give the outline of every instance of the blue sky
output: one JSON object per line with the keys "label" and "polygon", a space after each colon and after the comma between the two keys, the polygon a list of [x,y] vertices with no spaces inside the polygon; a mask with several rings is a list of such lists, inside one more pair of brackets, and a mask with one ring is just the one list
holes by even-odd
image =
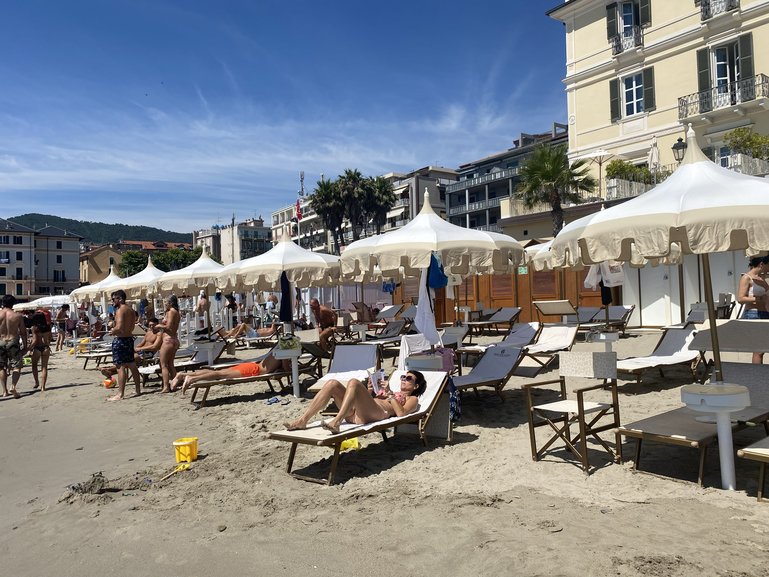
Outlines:
{"label": "blue sky", "polygon": [[26,0],[3,3],[0,25],[0,188],[3,218],[32,211],[110,223],[145,224],[182,232],[239,219],[263,215],[295,201],[302,169],[310,191],[322,173],[333,178],[347,168],[358,168],[365,176],[411,170],[428,165],[456,166],[508,148],[520,132],[547,132],[554,121],[565,122],[566,104],[562,84],[565,56],[563,26],[545,15],[557,0],[389,0],[382,2],[343,0]]}

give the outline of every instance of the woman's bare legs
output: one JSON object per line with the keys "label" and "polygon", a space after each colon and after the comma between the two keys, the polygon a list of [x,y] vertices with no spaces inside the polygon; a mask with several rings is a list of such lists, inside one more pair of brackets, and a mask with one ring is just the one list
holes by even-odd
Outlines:
{"label": "woman's bare legs", "polygon": [[338,433],[341,422],[349,416],[354,415],[356,422],[361,424],[373,422],[385,418],[388,414],[374,399],[366,386],[357,379],[352,379],[347,385],[345,394],[336,416],[322,423],[323,427],[334,433]]}
{"label": "woman's bare legs", "polygon": [[38,363],[40,360],[41,354],[38,350],[33,350],[31,358],[32,360],[32,374],[34,382],[35,382],[34,389],[38,389],[40,386],[38,368]]}
{"label": "woman's bare legs", "polygon": [[163,342],[159,351],[159,355],[161,370],[162,382],[163,384],[161,392],[170,392],[175,389],[171,389],[171,381],[176,375],[176,371],[174,367],[174,359],[177,348],[173,343]]}
{"label": "woman's bare legs", "polygon": [[303,415],[294,421],[289,423],[285,423],[286,428],[290,430],[306,429],[309,419],[326,407],[332,398],[338,406],[341,406],[345,396],[345,387],[337,380],[332,379],[326,382],[320,392],[316,395]]}
{"label": "woman's bare legs", "polygon": [[217,379],[239,378],[243,376],[234,366],[222,369],[202,369],[186,375],[183,382],[182,389],[183,395],[191,385],[197,382],[206,380]]}

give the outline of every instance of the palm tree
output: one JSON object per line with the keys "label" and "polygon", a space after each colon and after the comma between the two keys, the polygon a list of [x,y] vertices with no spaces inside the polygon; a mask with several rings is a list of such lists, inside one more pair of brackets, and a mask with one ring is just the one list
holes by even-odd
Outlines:
{"label": "palm tree", "polygon": [[557,235],[563,226],[563,202],[579,203],[582,199],[579,192],[592,191],[596,185],[596,181],[590,174],[585,159],[569,164],[565,145],[553,146],[541,145],[534,150],[520,171],[521,180],[516,195],[530,208],[539,203],[550,204],[553,223],[553,236]]}
{"label": "palm tree", "polygon": [[342,198],[337,186],[337,182],[330,180],[322,179],[316,182],[316,187],[310,199],[311,206],[323,223],[325,228],[332,233],[334,241],[335,253],[340,255],[340,232],[342,224],[344,220],[344,206]]}
{"label": "palm tree", "polygon": [[376,228],[376,234],[380,234],[382,226],[387,222],[387,214],[392,208],[396,201],[391,182],[380,176],[376,177],[371,177],[367,179],[365,206],[365,211]]}
{"label": "palm tree", "polygon": [[346,169],[344,174],[340,175],[337,181],[338,190],[341,196],[344,208],[344,214],[347,218],[352,229],[353,240],[358,240],[360,237],[360,230],[365,227],[366,214],[364,209],[365,197],[365,180],[360,171],[356,169]]}

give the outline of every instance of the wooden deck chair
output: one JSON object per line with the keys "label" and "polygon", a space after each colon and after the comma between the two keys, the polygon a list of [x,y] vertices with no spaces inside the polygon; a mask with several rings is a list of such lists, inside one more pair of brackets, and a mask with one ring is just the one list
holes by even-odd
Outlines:
{"label": "wooden deck chair", "polygon": [[688,365],[692,373],[692,377],[696,378],[696,370],[699,359],[704,359],[704,353],[696,350],[690,350],[689,346],[697,332],[695,325],[688,325],[683,327],[670,327],[665,330],[652,353],[646,356],[634,357],[618,360],[617,367],[619,374],[632,375],[636,377],[636,382],[640,384],[643,373],[649,369],[658,369],[661,377],[664,377],[663,368],[678,365]]}
{"label": "wooden deck chair", "polygon": [[560,317],[557,322],[562,323],[578,325],[579,313],[569,300],[553,300],[551,301],[533,301],[532,303],[537,311],[538,319],[541,323],[548,319],[544,317],[549,317],[551,323],[554,316]]}
{"label": "wooden deck chair", "polygon": [[[573,455],[577,456],[585,473],[589,475],[590,469],[587,439],[592,438],[615,460],[619,459],[616,445],[613,449],[598,433],[612,431],[620,426],[620,417],[616,376],[616,352],[569,352],[559,354],[560,378],[523,385],[527,403],[532,459],[538,462],[556,441],[562,441]],[[603,380],[600,384],[575,389],[576,399],[567,398],[566,377],[584,377]],[[556,401],[541,402],[535,398],[535,392],[546,386],[559,385],[558,397]],[[551,435],[545,443],[538,446],[536,429],[549,426]],[[600,401],[587,400],[586,395],[605,394],[608,387],[610,398]],[[579,429],[572,435],[571,428],[574,424]]]}
{"label": "wooden deck chair", "polygon": [[503,402],[502,390],[509,379],[513,375],[524,356],[524,349],[500,344],[489,347],[483,354],[478,361],[467,374],[453,377],[454,384],[459,392],[472,388],[478,396],[478,387],[492,387]]}
{"label": "wooden deck chair", "polygon": [[[416,424],[418,434],[424,445],[427,446],[427,428],[430,420],[437,408],[439,399],[444,391],[447,381],[447,373],[440,371],[424,371],[424,375],[427,381],[427,389],[419,399],[417,410],[413,413],[399,417],[394,417],[364,425],[343,423],[338,434],[334,434],[321,427],[320,420],[310,424],[307,429],[294,431],[281,430],[270,433],[270,438],[291,443],[286,471],[298,479],[329,485],[333,484],[339,460],[342,441],[349,439],[356,438],[366,434],[379,432],[386,440],[386,431],[407,424]],[[296,451],[298,444],[329,447],[334,450],[328,477],[320,478],[303,475],[292,472]],[[400,375],[404,371],[395,371],[390,379],[391,387],[396,390],[400,381]],[[355,453],[362,459],[363,451]]]}
{"label": "wooden deck chair", "polygon": [[323,374],[323,364],[324,360],[331,360],[332,354],[319,345],[317,341],[307,341],[301,340],[303,355],[299,358],[300,366],[304,363],[307,372],[317,379],[321,378]]}
{"label": "wooden deck chair", "polygon": [[333,379],[339,380],[342,384],[346,384],[350,379],[355,378],[365,381],[368,377],[369,371],[378,370],[381,366],[380,350],[377,346],[364,343],[359,344],[337,344],[332,353],[327,373],[307,389],[310,392],[315,393],[319,391],[328,380]]}
{"label": "wooden deck chair", "polygon": [[737,451],[738,456],[747,459],[759,462],[759,472],[757,488],[757,500],[760,501],[764,500],[764,489],[766,482],[766,469],[769,462],[769,436],[761,440]]}
{"label": "wooden deck chair", "polygon": [[571,351],[577,336],[578,325],[559,325],[543,324],[540,329],[536,341],[526,347],[525,358],[516,370],[515,376],[532,377],[536,376],[556,359],[558,353]]}
{"label": "wooden deck chair", "polygon": [[474,333],[478,335],[482,334],[483,330],[492,328],[498,331],[500,326],[506,326],[509,330],[517,320],[521,312],[521,307],[503,307],[492,314],[487,320],[473,321],[466,322],[470,332],[470,342],[472,342],[472,336]]}

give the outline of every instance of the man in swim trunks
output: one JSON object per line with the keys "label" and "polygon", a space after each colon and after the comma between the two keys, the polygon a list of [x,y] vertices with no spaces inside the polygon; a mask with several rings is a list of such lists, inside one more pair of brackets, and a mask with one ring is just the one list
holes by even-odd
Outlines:
{"label": "man in swim trunks", "polygon": [[[235,379],[253,377],[263,374],[267,374],[279,370],[289,373],[291,370],[291,365],[290,360],[278,360],[270,353],[261,363],[251,362],[246,362],[220,369],[201,369],[185,376],[182,388],[183,394],[193,384],[200,381],[213,380]],[[180,377],[177,377],[172,385],[175,387]]]}
{"label": "man in swim trunks", "polygon": [[[21,397],[15,388],[20,377],[24,354],[27,349],[27,330],[24,324],[22,315],[18,312],[13,310],[13,305],[17,302],[13,295],[4,295],[1,302],[0,313],[0,384],[2,384],[3,398],[12,395],[16,398]],[[7,386],[8,369],[12,371],[12,376],[10,394]]]}
{"label": "man in swim trunks", "polygon": [[315,324],[319,331],[319,343],[322,348],[327,351],[331,351],[333,335],[336,329],[337,321],[337,315],[333,310],[326,306],[320,304],[317,298],[310,299],[310,309],[315,319]]}
{"label": "man in swim trunks", "polygon": [[140,377],[135,360],[133,331],[137,320],[137,315],[133,309],[126,304],[126,293],[122,290],[118,290],[111,293],[112,303],[115,309],[115,324],[109,334],[113,336],[112,347],[112,357],[113,363],[117,368],[118,393],[107,400],[112,401],[120,400],[124,398],[127,375],[126,369],[130,370],[134,381],[137,396],[141,394]]}
{"label": "man in swim trunks", "polygon": [[[152,317],[147,320],[148,328],[142,340],[134,346],[135,353],[134,357],[137,367],[142,364],[153,359],[163,343],[161,335],[154,332],[154,328],[159,322],[157,318]],[[100,372],[106,377],[109,378],[117,374],[118,370],[115,365],[100,368]]]}

